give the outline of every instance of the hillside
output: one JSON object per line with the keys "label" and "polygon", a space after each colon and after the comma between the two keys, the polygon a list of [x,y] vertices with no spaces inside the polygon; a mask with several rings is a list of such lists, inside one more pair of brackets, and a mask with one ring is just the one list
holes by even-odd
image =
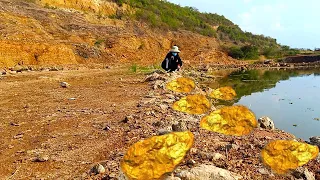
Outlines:
{"label": "hillside", "polygon": [[[182,7],[165,1],[151,0],[153,1],[137,0],[96,0],[92,1],[78,0],[0,0],[0,43],[1,47],[0,67],[12,67],[18,65],[34,65],[47,66],[85,63],[120,64],[124,63],[148,65],[158,65],[172,45],[177,44],[182,51],[181,56],[187,64],[238,64],[243,62],[236,61],[228,56],[226,47],[232,46],[239,47],[250,45],[258,47],[259,53],[263,52],[265,47],[279,49],[280,45],[277,44],[275,39],[242,31],[239,27],[224,17],[216,14],[206,13],[201,13],[193,7]],[[232,57],[238,57],[229,52]]]}
{"label": "hillside", "polygon": [[219,44],[216,39],[188,31],[163,31],[152,29],[146,24],[138,21],[130,20],[113,19],[99,16],[99,13],[107,14],[111,14],[119,12],[129,12],[133,11],[127,6],[119,6],[115,3],[102,1],[91,1],[103,3],[97,4],[84,3],[85,1],[56,1],[43,0],[45,1],[0,0],[0,22],[1,26],[0,31],[1,35],[0,40],[1,49],[0,66],[5,67],[11,67],[17,64],[51,66],[57,64],[98,63],[110,64],[111,63],[135,63],[148,65],[159,64],[172,45],[178,44],[182,51],[181,55],[186,63],[214,63],[229,64],[235,62],[225,54],[219,50]]}

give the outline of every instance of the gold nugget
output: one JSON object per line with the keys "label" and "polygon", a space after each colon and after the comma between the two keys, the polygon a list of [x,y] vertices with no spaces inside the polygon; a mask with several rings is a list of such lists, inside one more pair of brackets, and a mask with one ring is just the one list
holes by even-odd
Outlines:
{"label": "gold nugget", "polygon": [[271,168],[274,171],[279,174],[283,174],[289,172],[287,171],[292,170],[298,168],[298,167],[308,163],[311,160],[316,158],[319,152],[319,148],[317,146],[313,146],[305,143],[301,143],[296,141],[282,140],[277,140],[272,142],[271,142],[262,150],[261,154],[264,164]]}
{"label": "gold nugget", "polygon": [[237,95],[235,91],[232,87],[228,86],[226,87],[222,87],[214,90],[210,93],[210,97],[216,99],[224,100],[228,101],[229,100],[233,100]]}
{"label": "gold nugget", "polygon": [[138,142],[131,146],[128,150],[126,154],[121,162],[121,168],[124,173],[129,179],[136,180],[142,180],[157,179],[162,178],[164,174],[168,173],[173,171],[176,166],[183,160],[186,154],[192,146],[194,141],[194,136],[189,130],[184,132],[175,132],[168,134],[160,136],[155,136]]}
{"label": "gold nugget", "polygon": [[173,109],[177,111],[185,112],[191,114],[203,114],[210,110],[211,106],[210,102],[209,101],[204,95],[197,94],[195,95],[189,95],[185,97],[182,98],[178,101],[173,104]]}
{"label": "gold nugget", "polygon": [[178,92],[187,93],[191,92],[195,87],[195,84],[193,80],[189,78],[188,78],[180,77],[182,78],[178,78],[170,82],[166,85],[166,88],[172,91]]}
{"label": "gold nugget", "polygon": [[209,115],[202,118],[200,124],[201,128],[220,133],[227,135],[234,135],[238,136],[245,135],[249,134],[256,126],[257,128],[257,121],[254,114],[246,107],[244,106],[233,106],[229,107],[224,107],[215,111],[210,113]]}

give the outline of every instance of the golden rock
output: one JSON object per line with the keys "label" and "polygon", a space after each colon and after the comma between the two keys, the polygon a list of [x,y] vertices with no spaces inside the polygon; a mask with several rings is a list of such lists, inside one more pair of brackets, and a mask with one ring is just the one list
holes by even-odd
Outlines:
{"label": "golden rock", "polygon": [[307,163],[311,160],[316,158],[319,152],[319,148],[316,146],[309,145],[309,144],[286,140],[277,140],[271,142],[262,150],[261,154],[263,162],[274,171],[279,174],[283,174],[288,172],[290,170],[295,169]]}
{"label": "golden rock", "polygon": [[184,132],[175,132],[168,134],[160,136],[155,136],[145,140],[140,141],[131,146],[128,150],[126,154],[121,162],[121,168],[125,175],[131,180],[140,180],[159,179],[163,177],[166,173],[172,172],[177,165],[183,160],[185,155],[189,151],[193,144],[194,140],[194,136],[189,130]]}
{"label": "golden rock", "polygon": [[178,101],[173,104],[173,109],[177,111],[185,112],[191,114],[203,114],[210,110],[211,106],[210,102],[209,101],[204,95],[197,94],[195,95],[189,95],[185,97],[182,98]]}
{"label": "golden rock", "polygon": [[167,89],[177,92],[181,92],[186,93],[190,92],[195,88],[195,84],[193,80],[189,78],[187,78],[181,77],[183,78],[178,78],[168,83],[166,86]]}
{"label": "golden rock", "polygon": [[232,87],[228,86],[226,87],[222,87],[214,90],[210,93],[210,97],[213,98],[223,100],[230,100],[234,99],[237,95],[235,91]]}
{"label": "golden rock", "polygon": [[224,107],[215,111],[210,113],[209,115],[202,118],[200,122],[200,126],[201,128],[220,133],[227,135],[234,135],[238,136],[245,135],[249,134],[256,126],[257,128],[257,121],[254,114],[246,107],[244,106],[232,106],[230,107]]}

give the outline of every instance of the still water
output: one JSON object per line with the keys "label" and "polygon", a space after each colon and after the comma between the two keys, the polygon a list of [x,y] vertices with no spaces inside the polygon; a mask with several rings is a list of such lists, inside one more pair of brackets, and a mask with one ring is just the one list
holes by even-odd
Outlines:
{"label": "still water", "polygon": [[[276,127],[291,133],[300,138],[307,140],[312,136],[320,136],[320,69],[288,70],[254,70],[233,72],[225,76],[218,80],[219,84],[218,86],[232,86],[236,91],[238,96],[236,100],[228,105],[237,104],[245,105],[250,108],[255,114],[257,118],[264,116],[270,117],[274,122]],[[211,88],[216,88],[217,85],[212,84]]]}

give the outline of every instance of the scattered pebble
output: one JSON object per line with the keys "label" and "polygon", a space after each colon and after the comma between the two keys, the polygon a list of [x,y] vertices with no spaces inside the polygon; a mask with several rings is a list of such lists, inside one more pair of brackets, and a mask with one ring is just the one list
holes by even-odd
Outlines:
{"label": "scattered pebble", "polygon": [[23,138],[24,135],[22,134],[18,134],[13,137],[14,139],[18,139]]}
{"label": "scattered pebble", "polygon": [[60,82],[60,86],[64,88],[66,88],[70,87],[70,84],[66,82]]}
{"label": "scattered pebble", "polygon": [[92,173],[97,174],[102,174],[106,172],[105,168],[100,164],[98,164],[94,166],[91,170]]}
{"label": "scattered pebble", "polygon": [[38,154],[33,161],[36,162],[45,162],[49,160],[49,156],[48,155],[44,155]]}

